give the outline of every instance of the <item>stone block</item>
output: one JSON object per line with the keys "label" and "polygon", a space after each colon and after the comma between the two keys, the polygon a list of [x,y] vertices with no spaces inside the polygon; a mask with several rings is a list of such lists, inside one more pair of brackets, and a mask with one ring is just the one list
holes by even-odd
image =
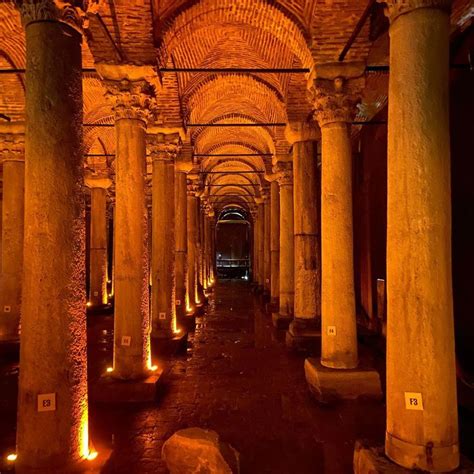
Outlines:
{"label": "stone block", "polygon": [[197,428],[189,428],[175,432],[164,444],[162,450],[162,456],[171,474],[186,474],[191,473],[212,474],[236,474],[240,472],[239,457],[239,453],[231,446],[220,441],[218,433],[214,431]]}
{"label": "stone block", "polygon": [[300,328],[292,324],[290,324],[285,336],[285,342],[288,349],[292,351],[312,354],[316,354],[320,352],[321,342],[321,333],[319,329],[311,328]]}
{"label": "stone block", "polygon": [[[384,450],[384,446],[371,446],[369,442],[358,440],[355,444],[353,462],[353,466],[354,474],[409,474],[415,471],[398,465],[385,456]],[[461,456],[461,463],[459,468],[452,472],[458,474],[472,474],[474,471],[474,464]]]}
{"label": "stone block", "polygon": [[90,388],[90,397],[93,402],[118,403],[141,403],[155,401],[158,386],[162,378],[163,370],[160,369],[144,379],[138,380],[127,381],[115,379],[108,374],[101,377],[97,383]]}
{"label": "stone block", "polygon": [[329,403],[337,400],[345,400],[368,399],[382,400],[383,396],[380,380],[378,372],[372,369],[361,367],[353,369],[333,369],[322,366],[319,360],[314,358],[307,358],[304,365],[306,380],[311,391],[318,401],[325,403]]}
{"label": "stone block", "polygon": [[280,314],[276,312],[275,312],[273,313],[272,314],[272,320],[273,326],[277,329],[288,329],[289,325],[291,322],[293,318],[291,316],[283,315]]}

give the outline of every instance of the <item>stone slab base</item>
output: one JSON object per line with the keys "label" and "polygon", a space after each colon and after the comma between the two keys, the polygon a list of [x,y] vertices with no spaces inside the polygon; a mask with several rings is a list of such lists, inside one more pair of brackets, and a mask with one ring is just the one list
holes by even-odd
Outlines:
{"label": "stone slab base", "polygon": [[304,365],[306,380],[311,391],[318,401],[328,403],[339,400],[345,400],[368,399],[381,400],[383,397],[380,380],[378,372],[372,369],[360,367],[353,369],[333,369],[322,366],[319,360],[314,358],[307,358]]}
{"label": "stone slab base", "polygon": [[321,334],[320,330],[314,329],[305,329],[295,328],[295,325],[290,324],[289,328],[286,332],[285,339],[286,347],[291,351],[313,354],[319,353],[321,345]]}
{"label": "stone slab base", "polygon": [[137,403],[150,402],[155,400],[158,386],[162,377],[163,371],[158,369],[155,373],[142,380],[124,381],[115,379],[108,375],[102,376],[98,382],[90,389],[90,397],[93,402],[120,403]]}
{"label": "stone slab base", "polygon": [[[355,444],[353,463],[354,474],[413,474],[413,470],[407,469],[396,464],[384,455],[384,446],[372,446],[366,441],[357,440]],[[474,464],[465,458],[461,457],[461,463],[459,468],[451,473],[473,474],[474,470]]]}
{"label": "stone slab base", "polygon": [[181,333],[171,336],[169,332],[157,333],[152,333],[151,338],[152,347],[160,354],[174,354],[178,352],[185,351],[187,347],[188,332],[181,329]]}
{"label": "stone slab base", "polygon": [[291,316],[283,315],[279,314],[278,312],[274,312],[273,314],[272,312],[272,320],[273,326],[277,329],[288,329],[289,325],[291,322],[293,318]]}
{"label": "stone slab base", "polygon": [[20,344],[20,338],[9,338],[0,336],[0,356],[15,358],[19,358]]}

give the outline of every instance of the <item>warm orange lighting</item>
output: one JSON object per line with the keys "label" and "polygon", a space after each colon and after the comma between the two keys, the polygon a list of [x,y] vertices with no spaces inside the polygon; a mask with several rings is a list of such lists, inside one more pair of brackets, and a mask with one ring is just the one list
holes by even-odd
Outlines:
{"label": "warm orange lighting", "polygon": [[17,454],[15,453],[10,453],[12,454],[8,454],[6,458],[9,462],[13,462],[16,461],[17,457]]}
{"label": "warm orange lighting", "polygon": [[87,307],[90,307],[92,304],[89,300],[86,304]]}
{"label": "warm orange lighting", "polygon": [[158,366],[156,365],[152,365],[150,368],[151,371],[156,371],[158,368]]}
{"label": "warm orange lighting", "polygon": [[94,451],[90,451],[88,455],[87,456],[87,460],[92,461],[96,459],[98,455],[98,452]]}
{"label": "warm orange lighting", "polygon": [[106,372],[109,373],[113,372],[113,367],[107,367]]}
{"label": "warm orange lighting", "polygon": [[173,332],[176,334],[179,334],[183,331],[180,329],[175,329]]}

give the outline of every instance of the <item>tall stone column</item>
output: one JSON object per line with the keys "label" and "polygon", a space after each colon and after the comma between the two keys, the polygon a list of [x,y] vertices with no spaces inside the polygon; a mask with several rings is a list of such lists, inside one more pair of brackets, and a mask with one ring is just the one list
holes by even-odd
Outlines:
{"label": "tall stone column", "polygon": [[[314,359],[307,359],[305,363],[306,377],[311,389],[319,399],[334,398],[352,399],[361,396],[378,398],[382,396],[379,377],[376,371],[364,368],[355,370],[358,364],[353,258],[352,171],[352,160],[350,134],[350,124],[356,111],[355,107],[364,84],[364,65],[347,63],[338,70],[332,71],[326,77],[324,67],[319,72],[318,78],[315,82],[315,115],[321,128],[322,140],[321,215],[322,225],[322,329],[321,358],[320,363]],[[339,75],[333,80],[332,73]]]}
{"label": "tall stone column", "polygon": [[146,133],[147,123],[153,119],[154,98],[148,94],[149,86],[145,80],[106,81],[108,96],[113,108],[115,116],[116,143],[115,216],[115,237],[114,241],[115,263],[114,285],[115,294],[114,335],[114,363],[112,375],[116,379],[133,380],[143,379],[148,376],[151,364],[150,345],[149,290],[148,245],[148,214],[146,202]]}
{"label": "tall stone column", "polygon": [[175,161],[180,145],[179,133],[165,135],[160,132],[150,144],[150,152],[152,156],[153,164],[152,191],[152,266],[153,270],[152,281],[152,336],[160,338],[173,338],[178,331],[175,301],[175,170]]}
{"label": "tall stone column", "polygon": [[108,304],[107,282],[108,278],[107,269],[108,265],[107,232],[107,189],[111,186],[112,182],[108,177],[86,177],[86,184],[91,190],[91,214],[90,237],[90,257],[89,261],[90,281],[89,301],[92,307],[104,305]]}
{"label": "tall stone column", "polygon": [[197,237],[197,276],[196,274],[197,282],[198,297],[197,304],[204,304],[205,300],[204,290],[203,263],[203,253],[204,239],[202,221],[202,214],[201,203],[199,198],[202,191],[196,191],[196,215]]}
{"label": "tall stone column", "polygon": [[257,280],[258,274],[258,258],[257,245],[258,247],[257,240],[257,226],[256,222],[257,216],[257,212],[255,208],[250,211],[251,219],[252,239],[251,243],[251,247],[252,263],[251,267],[252,271],[252,284],[258,284]]}
{"label": "tall stone column", "polygon": [[205,215],[206,237],[206,259],[207,277],[207,281],[208,289],[213,287],[215,280],[215,269],[214,271],[215,253],[214,249],[215,241],[215,214],[213,208],[208,208],[206,217]]}
{"label": "tall stone column", "polygon": [[259,287],[263,290],[264,288],[265,276],[264,270],[265,266],[264,249],[264,227],[265,217],[264,206],[264,202],[263,198],[257,198],[257,238],[257,246],[258,258],[258,279]]}
{"label": "tall stone column", "polygon": [[187,263],[187,244],[188,240],[187,217],[187,180],[186,173],[176,168],[175,177],[175,268],[176,294],[175,299],[177,321],[182,321],[186,314],[186,285]]}
{"label": "tall stone column", "polygon": [[195,195],[196,191],[196,186],[192,180],[188,178],[187,185],[187,269],[188,267],[187,276],[187,311],[190,313],[194,313],[197,302],[200,301],[200,296],[198,291],[197,266],[197,252],[198,230],[197,225],[198,221],[197,216],[197,199]]}
{"label": "tall stone column", "polygon": [[270,193],[267,189],[264,194],[264,228],[263,232],[264,240],[264,270],[263,268],[264,276],[264,294],[270,296],[271,286],[271,204]]}
{"label": "tall stone column", "polygon": [[271,183],[271,193],[270,197],[271,201],[271,240],[270,244],[271,258],[271,286],[270,284],[271,292],[271,304],[278,308],[279,296],[279,285],[280,275],[279,270],[280,248],[280,206],[279,185],[275,178]]}
{"label": "tall stone column", "polygon": [[23,256],[25,177],[24,124],[1,124],[0,129],[0,158],[3,163],[3,202],[1,218],[2,222],[2,248],[0,290],[0,343],[19,343],[19,328],[20,320]]}
{"label": "tall stone column", "polygon": [[86,329],[85,306],[85,225],[82,128],[82,72],[80,20],[70,9],[60,9],[54,1],[17,1],[26,33],[25,223],[20,348],[20,366],[18,404],[16,472],[51,472],[52,465],[59,472],[66,472],[76,466],[89,455]]}
{"label": "tall stone column", "polygon": [[319,206],[320,198],[317,193],[318,188],[317,183],[318,178],[317,165],[317,147],[316,140],[320,137],[316,127],[313,123],[296,124],[287,131],[287,138],[293,145],[294,212],[295,289],[294,302],[294,318],[289,327],[286,337],[286,343],[289,348],[299,350],[313,350],[319,341],[320,333],[320,270],[319,247]]}
{"label": "tall stone column", "polygon": [[293,318],[294,310],[294,221],[293,198],[293,185],[292,162],[280,162],[276,167],[277,178],[280,189],[280,230],[279,234],[280,238],[279,243],[279,272],[281,276],[279,280],[279,312],[272,314],[273,325],[278,328],[287,328]]}
{"label": "tall stone column", "polygon": [[389,0],[387,4],[390,21],[390,59],[388,149],[387,301],[387,427],[385,448],[387,456],[401,466],[430,471],[449,471],[458,467],[459,459],[453,315],[451,248],[450,148],[448,102],[449,68],[449,0],[435,0],[397,2]]}

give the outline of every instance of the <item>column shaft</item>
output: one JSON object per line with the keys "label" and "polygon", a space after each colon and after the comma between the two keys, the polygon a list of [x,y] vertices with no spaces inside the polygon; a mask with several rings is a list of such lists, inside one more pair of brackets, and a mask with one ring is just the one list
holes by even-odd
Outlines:
{"label": "column shaft", "polygon": [[[85,213],[83,189],[82,105],[82,85],[81,34],[69,26],[52,20],[47,21],[35,20],[26,26],[26,120],[25,217],[23,287],[20,350],[20,365],[18,407],[16,472],[42,471],[48,473],[51,467],[64,472],[72,465],[88,455],[88,417],[85,297]],[[42,411],[53,406],[54,410]]]}
{"label": "column shaft", "polygon": [[114,241],[115,263],[114,367],[114,377],[125,379],[139,379],[147,374],[150,354],[149,333],[149,284],[147,235],[148,227],[145,189],[146,161],[146,125],[142,120],[127,118],[116,119],[116,188],[115,237]]}
{"label": "column shaft", "polygon": [[176,230],[175,241],[175,247],[176,251],[175,258],[176,298],[175,296],[176,313],[178,320],[184,317],[186,313],[186,284],[187,262],[187,243],[188,239],[187,232],[187,190],[186,173],[182,172],[175,172],[175,226]]}
{"label": "column shaft", "polygon": [[270,295],[271,289],[271,207],[270,196],[266,195],[264,203],[264,289],[266,294]]}
{"label": "column shaft", "polygon": [[23,256],[24,214],[24,189],[25,173],[24,156],[14,160],[7,157],[3,162],[3,198],[2,221],[2,242],[0,310],[0,340],[19,340],[19,325],[20,321]]}
{"label": "column shaft", "polygon": [[[458,466],[459,460],[452,292],[450,154],[448,101],[449,67],[449,12],[436,8],[419,8],[395,17],[390,28],[390,59],[388,157],[387,299],[387,417],[386,454],[395,462],[405,467],[433,471],[450,471]],[[433,2],[427,2],[425,6],[433,6]]]}
{"label": "column shaft", "polygon": [[280,206],[279,185],[276,180],[271,183],[271,295],[272,303],[278,303],[279,294],[280,266],[279,259],[280,261]]}
{"label": "column shaft", "polygon": [[194,194],[188,194],[187,199],[187,266],[188,270],[187,275],[187,292],[188,296],[187,301],[188,310],[193,310],[199,298],[196,275],[197,265],[196,266],[197,258],[197,218],[196,214],[197,208],[197,200]]}
{"label": "column shaft", "polygon": [[259,282],[259,286],[264,287],[265,279],[265,274],[264,241],[264,226],[265,220],[264,203],[262,202],[258,204],[257,230],[258,244],[258,270],[259,276],[258,280]]}
{"label": "column shaft", "polygon": [[91,188],[91,216],[90,239],[90,291],[89,300],[93,306],[107,304],[108,300],[107,289],[107,212],[106,208],[107,204],[107,196],[105,188],[97,187]]}
{"label": "column shaft", "polygon": [[353,252],[352,175],[352,162],[350,138],[348,125],[344,122],[335,122],[322,126],[322,141],[321,214],[322,236],[321,244],[322,256],[322,346],[321,365],[332,368],[356,368],[358,361],[354,281]]}

